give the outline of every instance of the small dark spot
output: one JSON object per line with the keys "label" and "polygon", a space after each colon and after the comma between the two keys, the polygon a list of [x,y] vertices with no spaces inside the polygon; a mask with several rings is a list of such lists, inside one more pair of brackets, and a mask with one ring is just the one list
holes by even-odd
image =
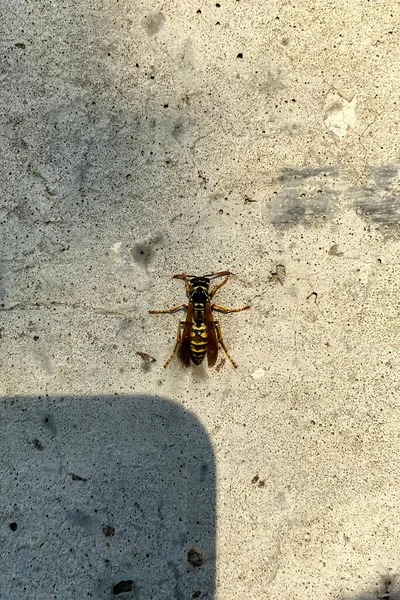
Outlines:
{"label": "small dark spot", "polygon": [[254,484],[258,482],[259,480],[259,476],[260,475],[256,474],[251,481],[252,484]]}
{"label": "small dark spot", "polygon": [[258,483],[258,487],[263,488],[261,487],[265,487],[265,480],[260,480]]}
{"label": "small dark spot", "polygon": [[80,476],[73,473],[69,474],[71,475],[73,481],[77,481],[86,482],[88,481],[87,478],[84,478]]}
{"label": "small dark spot", "polygon": [[216,7],[220,7],[221,6],[220,3],[216,3],[215,5]]}
{"label": "small dark spot", "polygon": [[23,43],[16,43],[15,46],[16,48],[21,49],[25,49],[26,47],[27,46]]}
{"label": "small dark spot", "polygon": [[34,448],[40,451],[44,450],[43,449],[43,446],[40,440],[38,439],[34,439],[33,442]]}
{"label": "small dark spot", "polygon": [[164,108],[168,108],[170,106],[168,104],[164,104]]}
{"label": "small dark spot", "polygon": [[113,594],[116,595],[120,595],[118,594],[129,592],[133,590],[133,585],[134,585],[132,580],[123,580],[113,586]]}
{"label": "small dark spot", "polygon": [[131,174],[127,174],[126,177],[126,178],[128,181],[132,180],[132,175]]}
{"label": "small dark spot", "polygon": [[39,339],[39,337],[40,336],[37,335],[33,336],[33,340],[36,341],[40,340]]}
{"label": "small dark spot", "polygon": [[199,551],[194,548],[192,548],[188,550],[187,555],[187,560],[192,567],[195,568],[199,568],[203,565],[204,561],[203,556]]}
{"label": "small dark spot", "polygon": [[224,211],[222,210],[224,209],[221,209],[218,211],[220,215],[222,215]]}
{"label": "small dark spot", "polygon": [[136,355],[140,357],[144,362],[144,363],[149,364],[156,362],[156,359],[148,354],[143,352],[136,352]]}
{"label": "small dark spot", "polygon": [[243,57],[243,53],[238,53],[237,56],[237,58],[242,59]]}
{"label": "small dark spot", "polygon": [[244,202],[245,204],[257,202],[257,200],[249,197],[247,196],[244,197]]}
{"label": "small dark spot", "polygon": [[201,594],[201,591],[196,591],[192,594],[192,598],[200,598]]}
{"label": "small dark spot", "polygon": [[199,8],[196,13],[197,14],[201,14],[201,10]]}
{"label": "small dark spot", "polygon": [[[377,259],[380,264],[382,264],[382,259],[379,258]],[[1,338],[1,331],[0,333],[0,340]]]}
{"label": "small dark spot", "polygon": [[9,528],[14,532],[16,531],[18,526],[16,522],[12,522],[11,524],[10,522]]}
{"label": "small dark spot", "polygon": [[105,525],[104,527],[103,525],[103,532],[105,536],[109,537],[113,537],[115,534],[115,528],[109,525]]}

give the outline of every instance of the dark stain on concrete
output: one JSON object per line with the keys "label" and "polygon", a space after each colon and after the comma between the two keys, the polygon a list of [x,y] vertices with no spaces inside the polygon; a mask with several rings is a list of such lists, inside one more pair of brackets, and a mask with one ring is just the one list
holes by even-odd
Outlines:
{"label": "dark stain on concrete", "polygon": [[397,229],[400,224],[400,181],[398,175],[399,171],[399,167],[395,165],[385,165],[371,168],[369,178],[365,186],[358,188],[353,188],[350,192],[350,196],[354,198],[353,203],[353,207],[359,215],[376,224],[382,225],[392,229]]}
{"label": "dark stain on concrete", "polygon": [[165,22],[165,18],[162,12],[157,12],[146,16],[143,20],[142,23],[149,36],[153,36],[157,34],[160,30]]}
{"label": "dark stain on concrete", "polygon": [[158,235],[148,241],[136,243],[133,247],[131,253],[133,261],[136,263],[147,268],[154,258],[156,250],[160,245],[164,239],[162,235]]}
{"label": "dark stain on concrete", "polygon": [[271,201],[267,208],[267,214],[269,221],[279,229],[285,229],[300,225],[311,227],[319,227],[324,225],[326,221],[335,217],[339,212],[339,203],[338,194],[334,188],[337,172],[335,168],[324,168],[284,169],[277,180],[283,187]]}

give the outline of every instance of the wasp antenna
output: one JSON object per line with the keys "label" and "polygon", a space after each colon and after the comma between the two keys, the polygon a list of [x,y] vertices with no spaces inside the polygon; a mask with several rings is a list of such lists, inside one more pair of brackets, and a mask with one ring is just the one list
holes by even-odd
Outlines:
{"label": "wasp antenna", "polygon": [[205,275],[204,276],[204,277],[209,278],[219,277],[224,276],[233,275],[233,273],[229,271],[220,271],[222,272],[217,272]]}

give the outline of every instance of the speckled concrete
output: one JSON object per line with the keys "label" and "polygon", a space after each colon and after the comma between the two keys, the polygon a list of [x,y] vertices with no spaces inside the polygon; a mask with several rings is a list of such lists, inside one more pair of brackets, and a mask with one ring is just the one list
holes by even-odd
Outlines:
{"label": "speckled concrete", "polygon": [[[222,600],[345,600],[400,599],[399,302],[400,283],[399,122],[400,7],[394,3],[254,2],[242,0],[201,3],[177,2],[43,2],[3,0],[0,109],[1,152],[0,251],[1,534],[0,597],[9,600],[47,599]],[[148,315],[148,309],[166,308],[185,300],[183,282],[171,279],[174,272],[204,273],[228,268],[235,274],[216,296],[222,305],[252,305],[249,311],[220,317],[227,344],[239,367],[236,371],[222,355],[216,367],[183,368],[176,359],[163,370],[174,343],[179,315]]]}

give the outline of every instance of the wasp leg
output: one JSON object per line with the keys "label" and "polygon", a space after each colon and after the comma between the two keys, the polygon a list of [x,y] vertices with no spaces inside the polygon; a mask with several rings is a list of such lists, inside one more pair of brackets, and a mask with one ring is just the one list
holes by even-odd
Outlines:
{"label": "wasp leg", "polygon": [[172,313],[183,308],[186,309],[189,307],[185,304],[181,304],[173,307],[171,309],[161,310],[149,310],[148,312],[151,314],[161,314]]}
{"label": "wasp leg", "polygon": [[235,368],[239,367],[238,366],[234,360],[232,358],[223,339],[222,333],[220,325],[218,321],[214,321],[214,324],[216,328],[219,343],[220,343],[226,355],[233,366]]}
{"label": "wasp leg", "polygon": [[215,304],[212,304],[211,308],[225,313],[238,312],[240,312],[252,308],[248,305],[240,308],[227,308],[223,306]]}
{"label": "wasp leg", "polygon": [[190,285],[186,274],[182,273],[183,274],[177,274],[173,275],[173,278],[181,279],[184,280],[186,291],[189,296],[190,292]]}
{"label": "wasp leg", "polygon": [[182,321],[181,321],[178,326],[176,342],[173,350],[170,356],[164,365],[164,368],[168,368],[167,367],[171,361],[175,354],[179,345],[181,342],[181,326],[186,322]]}
{"label": "wasp leg", "polygon": [[214,286],[210,293],[210,298],[212,298],[218,289],[222,287],[222,286],[226,284],[229,279],[229,276],[223,280],[223,281],[218,284]]}

